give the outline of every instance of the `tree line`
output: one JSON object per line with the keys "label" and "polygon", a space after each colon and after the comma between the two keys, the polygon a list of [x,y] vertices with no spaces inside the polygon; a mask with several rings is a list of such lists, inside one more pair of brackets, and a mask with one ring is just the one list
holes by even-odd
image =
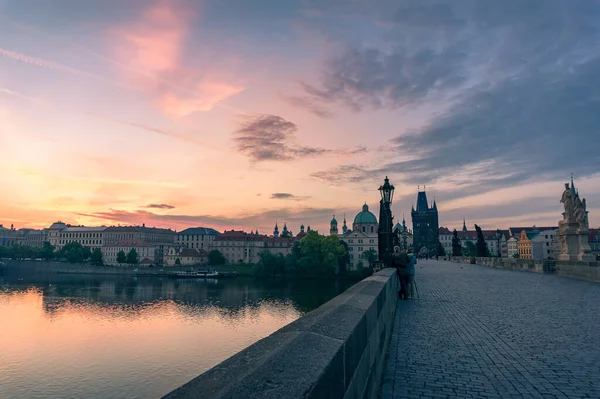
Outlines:
{"label": "tree line", "polygon": [[[89,247],[82,246],[79,242],[71,242],[58,249],[47,241],[40,247],[33,247],[25,245],[17,244],[10,247],[4,247],[0,246],[0,258],[8,258],[16,260],[31,259],[42,259],[46,261],[50,261],[54,260],[61,261],[65,261],[69,263],[83,263],[87,262],[99,266],[104,264],[104,259],[103,254],[100,248],[95,248],[91,251]],[[132,248],[128,253],[121,251],[117,254],[117,262],[121,264],[135,264],[139,263],[139,256],[136,250]]]}
{"label": "tree line", "polygon": [[328,236],[319,235],[316,231],[311,231],[299,241],[294,241],[290,254],[274,253],[266,251],[259,252],[259,260],[253,267],[253,274],[257,277],[277,278],[281,277],[302,278],[331,278],[335,276],[342,276],[364,278],[372,274],[372,269],[368,266],[370,262],[376,260],[376,252],[372,250],[365,251],[362,255],[356,270],[347,270],[350,259],[347,244],[334,235]]}

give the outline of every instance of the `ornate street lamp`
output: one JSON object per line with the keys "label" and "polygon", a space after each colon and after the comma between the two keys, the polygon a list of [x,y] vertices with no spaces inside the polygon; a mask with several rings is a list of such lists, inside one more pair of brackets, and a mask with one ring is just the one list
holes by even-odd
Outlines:
{"label": "ornate street lamp", "polygon": [[380,194],[383,201],[385,203],[391,204],[393,197],[395,187],[389,183],[389,179],[386,175],[383,185],[379,187]]}
{"label": "ornate street lamp", "polygon": [[387,176],[385,177],[384,184],[378,188],[381,194],[379,220],[378,239],[379,260],[386,264],[386,266],[391,266],[391,256],[393,252],[394,239],[393,238],[393,219],[391,211],[391,203],[393,199],[394,186],[390,184]]}

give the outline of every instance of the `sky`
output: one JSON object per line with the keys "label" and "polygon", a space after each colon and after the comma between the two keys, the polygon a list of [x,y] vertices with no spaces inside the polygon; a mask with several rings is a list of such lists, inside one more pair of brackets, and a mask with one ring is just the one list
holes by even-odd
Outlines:
{"label": "sky", "polygon": [[379,188],[387,174],[396,188],[392,209],[397,222],[405,215],[408,224],[419,187],[438,203],[441,227],[460,228],[463,219],[489,229],[528,225],[556,225],[563,211],[559,198],[572,173],[581,196],[586,198],[592,227],[600,224],[600,23],[600,3],[593,0],[507,0],[502,2],[471,0],[235,0],[103,0],[0,0],[0,224],[42,228],[56,221],[93,226],[139,224],[177,229],[196,226],[269,232],[276,222],[298,233],[300,224],[325,232],[334,213],[340,224],[345,213],[349,225],[364,203],[378,216]]}

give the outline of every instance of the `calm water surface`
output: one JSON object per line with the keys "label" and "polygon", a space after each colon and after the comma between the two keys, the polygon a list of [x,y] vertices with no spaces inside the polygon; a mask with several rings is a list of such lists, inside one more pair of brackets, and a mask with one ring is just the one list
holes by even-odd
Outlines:
{"label": "calm water surface", "polygon": [[345,290],[351,283],[336,281],[324,282],[306,281],[259,281],[251,279],[219,280],[177,280],[165,278],[148,278],[70,275],[11,275],[6,271],[0,277],[0,398],[158,398],[237,352],[294,320]]}

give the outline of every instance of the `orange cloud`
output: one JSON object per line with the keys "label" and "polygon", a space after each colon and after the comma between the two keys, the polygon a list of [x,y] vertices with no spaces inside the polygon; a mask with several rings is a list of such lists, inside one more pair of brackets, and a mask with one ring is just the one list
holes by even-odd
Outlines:
{"label": "orange cloud", "polygon": [[202,67],[202,59],[192,65],[186,65],[184,58],[184,47],[190,36],[190,26],[191,18],[194,14],[189,8],[176,1],[160,1],[141,13],[140,18],[132,24],[115,28],[111,32],[114,45],[115,62],[118,66],[125,79],[132,80],[152,95],[157,106],[166,114],[173,117],[181,117],[200,111],[209,111],[220,102],[244,90],[243,86],[234,82],[233,78],[221,72]]}

